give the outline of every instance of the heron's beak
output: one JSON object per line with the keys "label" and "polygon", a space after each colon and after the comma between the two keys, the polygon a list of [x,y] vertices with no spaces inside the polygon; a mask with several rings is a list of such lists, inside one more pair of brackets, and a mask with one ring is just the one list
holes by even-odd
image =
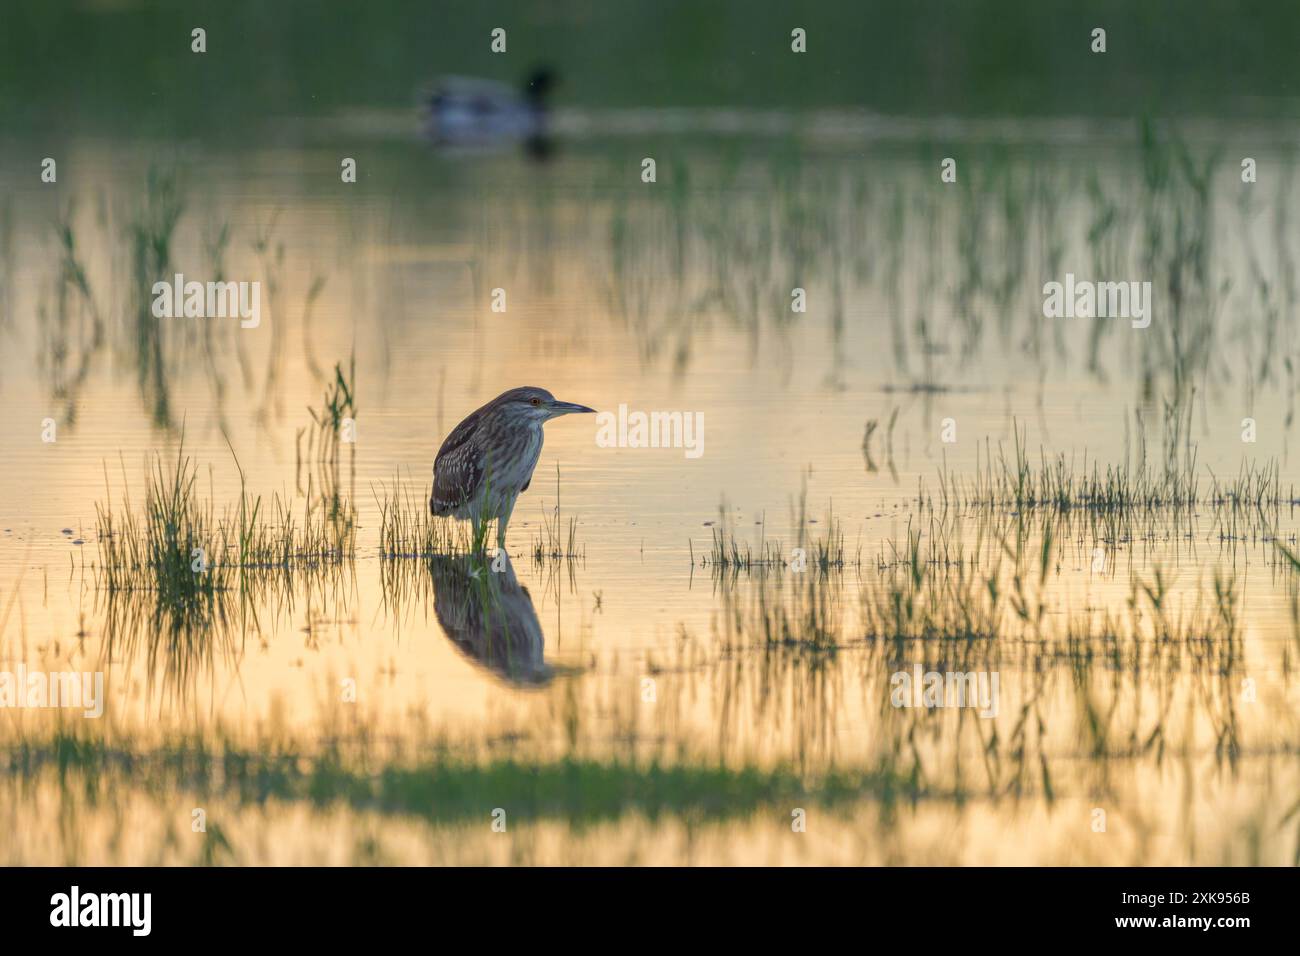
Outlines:
{"label": "heron's beak", "polygon": [[556,400],[550,403],[549,408],[552,413],[552,417],[574,413],[595,413],[595,409],[582,405],[574,403],[561,401]]}

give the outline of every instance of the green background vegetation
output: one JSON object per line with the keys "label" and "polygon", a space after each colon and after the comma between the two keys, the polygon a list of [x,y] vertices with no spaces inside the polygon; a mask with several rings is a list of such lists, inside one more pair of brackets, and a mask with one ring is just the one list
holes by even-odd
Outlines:
{"label": "green background vegetation", "polygon": [[[655,2],[437,2],[406,0],[379,3],[230,0],[197,3],[6,0],[0,15],[0,116],[12,124],[83,128],[129,120],[137,132],[230,135],[261,119],[323,114],[346,107],[410,107],[423,87],[440,74],[459,73],[518,81],[534,63],[552,63],[564,79],[556,102],[590,107],[725,106],[752,108],[858,107],[896,115],[1294,116],[1300,69],[1294,42],[1300,34],[1300,5],[1269,0],[1100,0],[1084,4],[1052,0],[915,0],[897,3],[659,0]],[[489,31],[499,25],[510,31],[507,55],[489,53]],[[796,25],[808,30],[809,53],[789,54],[789,31]],[[1097,25],[1108,29],[1108,53],[1091,54],[1088,34]],[[208,30],[208,54],[191,54],[189,32],[196,25]]]}

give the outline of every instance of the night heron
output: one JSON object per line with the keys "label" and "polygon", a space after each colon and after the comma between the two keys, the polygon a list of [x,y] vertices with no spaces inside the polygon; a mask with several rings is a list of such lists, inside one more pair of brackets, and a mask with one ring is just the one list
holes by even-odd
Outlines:
{"label": "night heron", "polygon": [[430,507],[432,514],[472,520],[475,546],[479,546],[482,525],[496,518],[498,547],[504,552],[506,530],[517,496],[529,486],[543,443],[543,423],[564,414],[595,412],[591,407],[556,400],[549,391],[534,386],[510,389],[470,414],[447,436],[436,457]]}

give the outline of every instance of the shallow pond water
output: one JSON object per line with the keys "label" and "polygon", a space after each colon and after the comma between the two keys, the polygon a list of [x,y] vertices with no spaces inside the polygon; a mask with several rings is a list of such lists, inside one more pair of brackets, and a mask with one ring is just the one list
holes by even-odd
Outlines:
{"label": "shallow pond water", "polygon": [[[0,501],[0,654],[9,669],[103,673],[104,716],[14,707],[0,711],[5,862],[1282,863],[1297,853],[1296,688],[1294,422],[1294,144],[1244,124],[1180,131],[1104,123],[1101,139],[1068,123],[868,122],[849,112],[792,124],[779,112],[562,111],[556,150],[544,162],[515,147],[465,154],[431,148],[410,113],[378,110],[298,123],[218,150],[90,133],[64,142],[57,188],[9,168],[0,171]],[[552,421],[535,476],[509,527],[509,572],[385,545],[385,501],[420,522],[436,448],[461,417],[503,390],[528,383],[605,412],[679,412],[703,423],[696,447],[609,447],[592,415]],[[246,489],[271,529],[312,526],[325,476],[354,515],[354,538],[343,559],[234,570],[219,594],[183,607],[143,572],[131,587],[109,584],[106,520],[143,512],[149,473],[170,476],[178,458],[193,467],[193,497],[228,516]],[[260,323],[153,315],[151,285],[174,276],[260,283]],[[1150,322],[1045,316],[1043,284],[1076,278],[1151,283]],[[998,681],[978,706],[927,706],[900,682],[935,671]],[[313,414],[342,373],[356,435],[322,465]],[[1277,175],[1244,186],[1231,146],[1240,141]],[[655,182],[641,179],[647,137],[658,160]],[[341,156],[357,158],[358,182],[340,181]],[[959,154],[956,183],[941,180],[941,159]]]}

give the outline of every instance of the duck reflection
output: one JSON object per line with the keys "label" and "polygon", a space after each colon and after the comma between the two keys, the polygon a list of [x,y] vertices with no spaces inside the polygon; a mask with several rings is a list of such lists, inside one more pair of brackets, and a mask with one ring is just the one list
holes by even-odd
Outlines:
{"label": "duck reflection", "polygon": [[553,678],[553,671],[544,661],[544,636],[528,589],[519,583],[512,565],[507,562],[501,570],[494,571],[491,564],[472,558],[451,558],[435,557],[429,566],[434,588],[436,616],[447,637],[467,656],[510,683],[520,686],[543,686]]}

